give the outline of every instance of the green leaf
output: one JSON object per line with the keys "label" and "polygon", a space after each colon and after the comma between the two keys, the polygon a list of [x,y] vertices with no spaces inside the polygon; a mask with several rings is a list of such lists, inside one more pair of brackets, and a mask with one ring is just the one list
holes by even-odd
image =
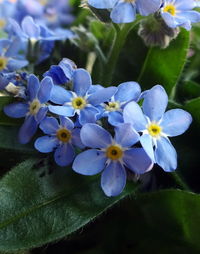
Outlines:
{"label": "green leaf", "polygon": [[187,53],[189,46],[189,32],[183,29],[175,40],[172,41],[169,46],[165,49],[161,49],[157,47],[150,48],[148,52],[145,60],[140,74],[138,80],[142,87],[148,89],[157,84],[164,86],[166,90],[169,95],[171,94],[173,89],[176,85],[183,70],[186,61]]}
{"label": "green leaf", "polygon": [[200,123],[200,97],[193,99],[186,102],[184,106],[185,110],[189,111],[192,115],[194,119],[198,122],[199,125]]}
{"label": "green leaf", "polygon": [[47,174],[43,177],[39,177],[40,171],[47,171],[47,166],[40,167],[36,164],[37,160],[32,159],[24,162],[19,165],[11,171],[1,180],[0,185],[0,251],[13,251],[33,248],[62,238],[79,229],[94,219],[107,209],[126,196],[135,190],[135,184],[130,183],[120,196],[113,198],[106,197],[100,187],[100,180],[98,176],[92,177],[80,176],[69,169],[65,168],[56,168],[52,174]]}

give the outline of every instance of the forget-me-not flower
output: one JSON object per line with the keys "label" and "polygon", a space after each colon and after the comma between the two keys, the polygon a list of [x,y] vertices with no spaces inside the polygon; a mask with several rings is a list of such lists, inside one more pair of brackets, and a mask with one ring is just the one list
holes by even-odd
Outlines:
{"label": "forget-me-not flower", "polygon": [[56,118],[51,117],[47,117],[42,121],[40,125],[40,129],[47,135],[39,138],[35,141],[35,148],[39,151],[43,153],[48,153],[54,151],[54,158],[56,163],[60,166],[66,166],[70,164],[73,160],[75,156],[74,148],[73,145],[77,146],[78,147],[82,149],[83,145],[80,139],[80,129],[76,128],[74,128],[74,124],[69,118],[63,117],[61,115],[60,119],[59,124]]}
{"label": "forget-me-not flower", "polygon": [[118,23],[129,23],[134,21],[136,17],[136,12],[139,12],[141,15],[146,16],[157,11],[160,8],[161,4],[161,0],[88,0],[88,4],[96,8],[105,9],[111,9],[111,13],[110,15],[113,22]]}
{"label": "forget-me-not flower", "polygon": [[119,124],[123,123],[123,117],[122,112],[125,105],[129,102],[133,100],[133,101],[137,101],[139,98],[141,93],[141,89],[139,84],[135,82],[124,82],[126,83],[122,83],[117,87],[117,91],[111,98],[107,103],[103,103],[99,108],[102,113],[100,117],[108,117],[108,121],[111,125],[116,126]]}
{"label": "forget-me-not flower", "polygon": [[131,123],[135,130],[142,133],[142,136],[140,137],[140,141],[144,149],[151,159],[155,162],[166,171],[169,172],[175,170],[177,167],[177,154],[168,137],[171,137],[180,135],[186,131],[191,123],[192,119],[191,115],[187,112],[181,109],[173,109],[165,112],[168,102],[168,97],[163,87],[158,84],[144,94],[144,99],[142,109],[140,107],[136,102],[129,102],[124,109],[124,121],[127,123]]}
{"label": "forget-me-not flower", "polygon": [[20,118],[25,117],[25,120],[19,131],[18,139],[20,143],[25,144],[29,142],[32,137],[36,132],[39,124],[43,119],[46,115],[48,108],[45,104],[50,98],[51,91],[53,86],[52,79],[46,76],[40,83],[36,76],[32,74],[29,78],[28,83],[27,92],[28,96],[27,101],[23,102],[16,102],[8,105],[4,107],[5,114],[13,118]]}
{"label": "forget-me-not flower", "polygon": [[90,147],[91,149],[85,151],[78,155],[75,159],[72,167],[75,172],[85,175],[94,175],[98,173],[102,172],[101,179],[101,186],[104,192],[108,196],[115,196],[120,194],[123,190],[125,186],[127,176],[125,167],[129,168],[132,171],[137,174],[142,174],[152,169],[153,164],[150,158],[148,157],[143,148],[130,148],[139,141],[139,136],[137,132],[133,129],[131,125],[126,123],[127,124],[122,124],[116,127],[115,132],[115,136],[113,139],[110,133],[98,125],[94,124],[85,124],[82,128],[80,133],[82,142],[86,147]]}
{"label": "forget-me-not flower", "polygon": [[161,10],[161,15],[165,22],[169,27],[174,28],[181,26],[188,30],[192,29],[191,28],[191,23],[195,23],[200,21],[200,13],[196,11],[192,10],[195,6],[194,0],[164,0],[163,3]]}
{"label": "forget-me-not flower", "polygon": [[55,85],[52,91],[51,100],[54,104],[59,104],[62,106],[56,106],[50,105],[49,108],[50,112],[60,115],[68,117],[72,117],[76,114],[78,115],[78,119],[81,125],[91,122],[96,122],[96,116],[99,112],[96,106],[108,100],[114,95],[116,91],[116,87],[103,88],[96,91],[95,88],[93,93],[89,92],[92,86],[92,82],[90,74],[86,70],[82,69],[78,69],[73,72],[72,82],[73,84],[73,91],[68,91],[62,87]]}

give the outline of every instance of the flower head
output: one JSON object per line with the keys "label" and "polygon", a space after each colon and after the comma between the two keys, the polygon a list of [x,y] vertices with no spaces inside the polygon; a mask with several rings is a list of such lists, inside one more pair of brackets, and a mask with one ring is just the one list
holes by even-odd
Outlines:
{"label": "flower head", "polygon": [[49,100],[53,84],[51,78],[45,77],[40,83],[37,77],[33,74],[29,76],[27,92],[28,96],[26,102],[18,102],[10,104],[4,107],[5,114],[13,118],[18,118],[25,117],[25,120],[19,131],[19,142],[23,144],[28,143],[37,130],[38,125],[44,118],[49,108],[44,104]]}
{"label": "flower head", "polygon": [[181,109],[173,109],[165,112],[167,105],[168,101],[168,97],[163,87],[158,84],[144,94],[144,101],[142,106],[143,112],[138,104],[134,102],[130,102],[124,109],[124,122],[131,123],[133,127],[137,131],[142,133],[142,136],[140,137],[140,141],[144,149],[151,159],[164,169],[166,171],[174,171],[177,167],[177,155],[175,150],[168,138],[169,137],[180,135],[186,131],[191,123],[192,119],[191,115],[187,112]]}
{"label": "flower head", "polygon": [[39,138],[35,141],[35,148],[41,152],[44,153],[48,153],[54,151],[54,158],[56,162],[59,166],[66,166],[70,164],[73,160],[75,156],[73,145],[77,146],[81,148],[84,146],[81,142],[80,137],[80,129],[76,128],[74,128],[74,125],[72,121],[68,118],[64,117],[60,117],[60,123],[58,123],[57,119],[56,119],[52,117],[47,117],[41,122],[40,127],[40,129],[47,135]]}
{"label": "flower head", "polygon": [[87,175],[94,175],[98,173],[102,172],[101,179],[101,186],[103,190],[107,196],[115,196],[120,194],[123,190],[125,186],[127,177],[125,167],[129,168],[133,172],[138,174],[142,174],[146,172],[151,169],[153,165],[151,160],[142,148],[130,148],[139,141],[139,135],[133,129],[130,124],[122,124],[115,128],[115,137],[113,138],[106,130],[99,126],[95,124],[85,124],[81,130],[81,139],[84,145],[91,148],[83,152],[76,157],[73,164],[73,170],[80,174]]}

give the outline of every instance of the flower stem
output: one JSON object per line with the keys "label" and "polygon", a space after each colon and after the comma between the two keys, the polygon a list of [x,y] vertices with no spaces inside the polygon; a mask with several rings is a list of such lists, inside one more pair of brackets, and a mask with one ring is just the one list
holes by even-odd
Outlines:
{"label": "flower stem", "polygon": [[182,189],[187,191],[191,191],[189,187],[183,180],[179,175],[177,172],[172,172],[171,174],[174,180]]}
{"label": "flower stem", "polygon": [[120,28],[117,24],[113,24],[114,27],[116,32],[115,37],[113,41],[109,55],[106,62],[104,66],[103,75],[103,79],[102,81],[103,85],[108,86],[111,84],[116,65],[121,51],[126,41],[126,39],[129,33],[138,23],[141,19],[140,17],[138,18],[137,18],[135,22],[125,24]]}

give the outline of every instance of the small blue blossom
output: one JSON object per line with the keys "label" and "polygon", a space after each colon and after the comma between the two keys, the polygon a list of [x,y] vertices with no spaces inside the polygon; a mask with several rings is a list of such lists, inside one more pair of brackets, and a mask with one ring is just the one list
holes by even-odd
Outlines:
{"label": "small blue blossom", "polygon": [[27,60],[24,60],[23,56],[19,55],[20,44],[20,40],[16,39],[12,41],[10,40],[5,39],[1,39],[0,42],[0,72],[12,72],[16,70],[24,67],[29,64]]}
{"label": "small blue blossom", "polygon": [[119,124],[123,123],[123,117],[122,113],[123,109],[127,103],[133,100],[133,101],[137,101],[139,98],[141,93],[141,89],[138,83],[134,82],[127,82],[120,84],[117,89],[117,92],[111,98],[108,102],[109,103],[103,103],[99,108],[102,113],[100,117],[108,117],[108,121],[111,125],[116,126]]}
{"label": "small blue blossom", "polygon": [[98,90],[91,93],[90,91],[92,84],[91,76],[86,70],[82,69],[78,69],[73,72],[72,82],[73,84],[73,91],[66,91],[63,87],[55,85],[52,91],[51,99],[50,100],[54,103],[62,106],[49,106],[50,112],[60,115],[68,117],[72,117],[76,114],[78,115],[78,119],[81,125],[91,122],[96,122],[96,116],[99,112],[96,106],[108,100],[114,95],[116,91],[116,87],[103,88]]}
{"label": "small blue blossom", "polygon": [[142,107],[143,109],[143,113],[140,107],[136,102],[129,102],[124,109],[124,122],[132,124],[133,128],[137,131],[142,133],[142,136],[140,137],[140,141],[144,149],[151,159],[155,162],[166,171],[169,172],[175,170],[177,167],[177,155],[175,150],[168,138],[171,137],[180,135],[185,132],[188,128],[192,121],[191,115],[187,112],[181,109],[173,109],[165,112],[168,102],[168,97],[163,87],[159,85],[157,85],[144,94],[144,99]]}
{"label": "small blue blossom", "polygon": [[98,125],[94,124],[85,124],[82,128],[80,133],[83,144],[87,147],[93,148],[80,153],[75,159],[72,167],[75,172],[85,175],[94,175],[98,173],[102,172],[101,179],[101,186],[104,192],[108,196],[116,196],[120,194],[123,190],[125,186],[127,176],[125,167],[129,168],[132,171],[137,174],[142,174],[152,169],[153,164],[150,158],[148,157],[143,148],[130,148],[139,141],[139,137],[138,133],[134,131],[130,124],[122,124],[116,127],[115,131],[115,135],[114,140],[109,132],[104,129]]}
{"label": "small blue blossom", "polygon": [[161,10],[161,15],[167,25],[172,28],[175,28],[180,26],[186,28],[184,29],[190,30],[191,28],[191,23],[195,23],[200,21],[200,13],[192,10],[195,6],[195,4],[193,0],[186,0],[188,1],[182,0],[164,0],[163,3]]}
{"label": "small blue blossom", "polygon": [[40,127],[40,129],[47,135],[39,138],[35,141],[35,148],[39,151],[43,153],[47,153],[55,151],[54,154],[54,158],[56,163],[60,166],[66,166],[70,164],[74,159],[75,155],[74,149],[74,145],[80,148],[83,148],[83,145],[80,139],[80,129],[76,128],[74,128],[74,125],[72,121],[68,118],[64,117],[60,117],[60,125],[57,120],[58,119],[56,119],[52,117],[47,117],[41,122]]}
{"label": "small blue blossom", "polygon": [[18,118],[25,117],[25,120],[19,131],[19,135],[18,135],[20,143],[25,144],[29,142],[32,137],[36,132],[39,124],[43,119],[46,115],[48,108],[45,104],[49,100],[51,92],[53,85],[51,78],[47,77],[43,79],[40,83],[37,77],[33,74],[29,76],[27,91],[28,97],[27,101],[23,102],[18,102],[10,104],[4,107],[4,111],[7,116],[14,118]]}
{"label": "small blue blossom", "polygon": [[161,0],[109,0],[88,0],[89,5],[90,5],[96,8],[105,9],[111,9],[111,13],[110,15],[113,22],[118,23],[129,23],[134,21],[136,17],[136,12],[139,12],[141,15],[146,16],[155,12],[160,8],[161,4]]}

